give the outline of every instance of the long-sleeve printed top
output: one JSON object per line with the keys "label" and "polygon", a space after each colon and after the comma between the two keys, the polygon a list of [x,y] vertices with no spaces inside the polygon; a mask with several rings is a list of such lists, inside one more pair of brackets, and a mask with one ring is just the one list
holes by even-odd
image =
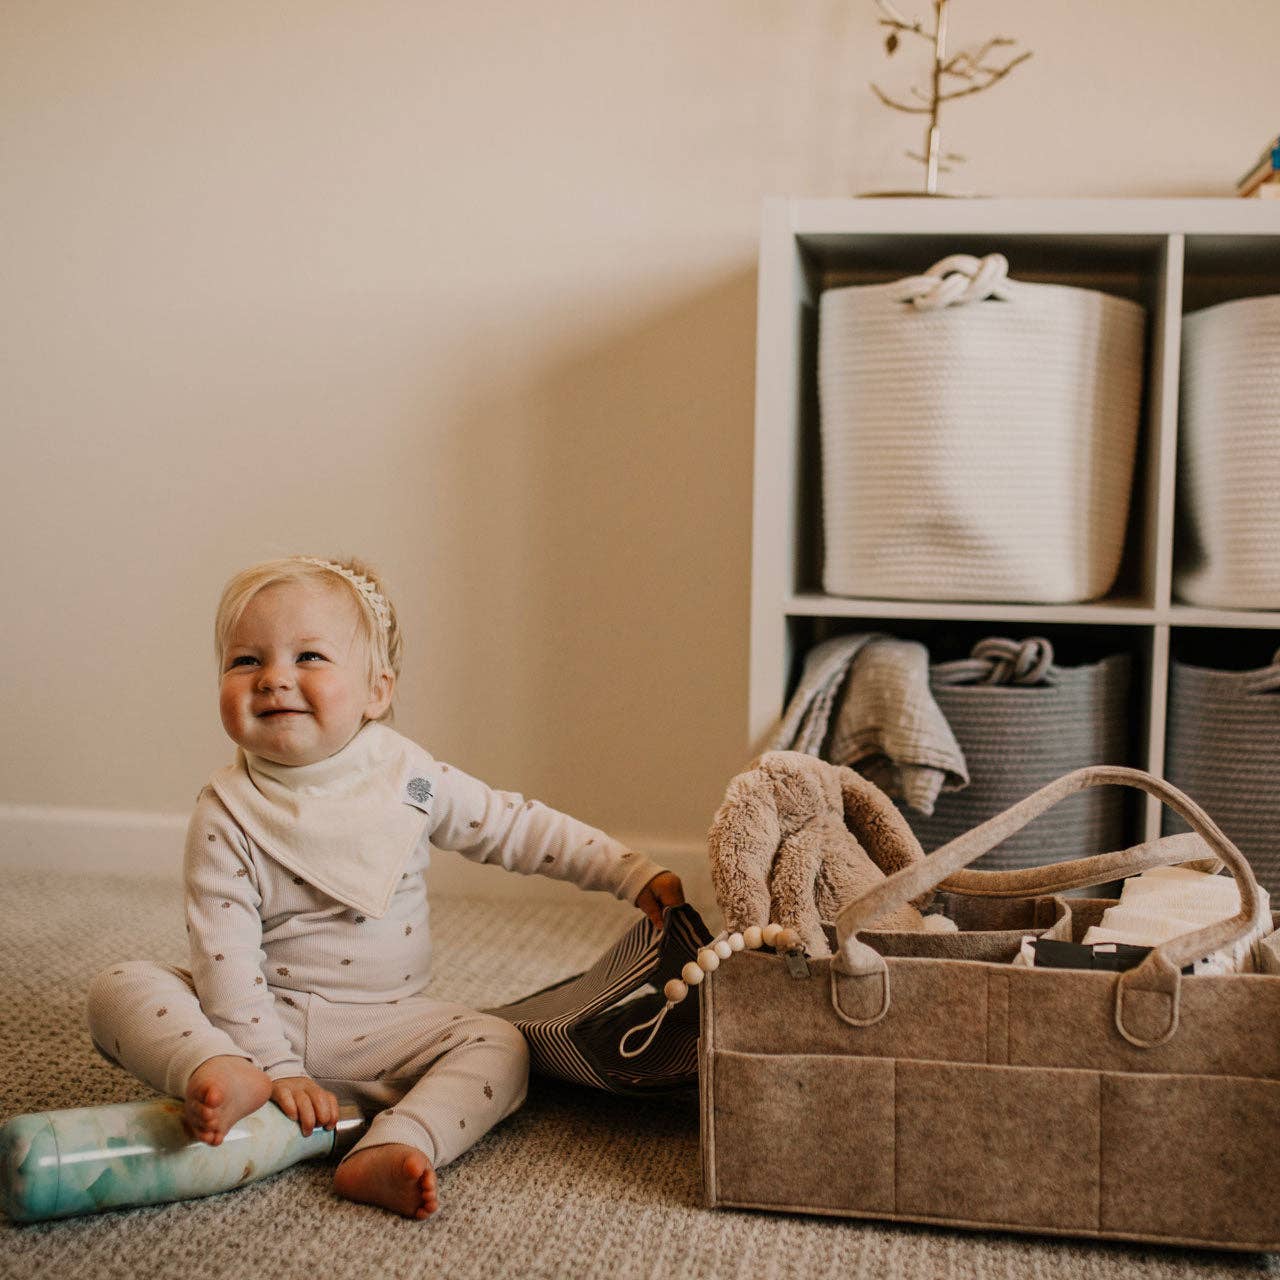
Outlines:
{"label": "long-sleeve printed top", "polygon": [[291,1000],[313,993],[329,1001],[360,1003],[390,1002],[415,994],[426,987],[432,967],[426,878],[432,845],[523,874],[541,874],[632,901],[661,867],[586,824],[520,794],[498,791],[440,761],[429,765],[434,800],[423,835],[413,851],[384,914],[377,918],[344,905],[264,852],[245,831],[211,787],[201,793],[189,825],[185,861],[186,915],[194,982],[204,1013],[273,1078],[305,1074],[303,1064],[275,1013],[275,999]]}

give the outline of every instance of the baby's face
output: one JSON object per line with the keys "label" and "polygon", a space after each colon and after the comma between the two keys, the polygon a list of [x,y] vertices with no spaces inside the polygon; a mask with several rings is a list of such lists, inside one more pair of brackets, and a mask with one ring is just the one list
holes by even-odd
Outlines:
{"label": "baby's face", "polygon": [[331,756],[348,743],[365,721],[382,715],[390,704],[392,680],[389,673],[370,688],[367,651],[359,623],[358,606],[346,592],[296,582],[267,587],[253,597],[230,636],[223,656],[220,699],[221,720],[229,736],[247,752],[282,765],[294,766],[312,763]]}

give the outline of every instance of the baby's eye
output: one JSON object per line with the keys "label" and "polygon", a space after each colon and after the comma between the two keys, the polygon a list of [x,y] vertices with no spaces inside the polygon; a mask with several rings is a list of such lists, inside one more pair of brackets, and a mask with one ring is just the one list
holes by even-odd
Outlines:
{"label": "baby's eye", "polygon": [[228,670],[238,667],[255,665],[258,660],[251,655],[239,655],[231,660],[228,664]]}
{"label": "baby's eye", "polygon": [[314,651],[307,651],[300,654],[298,658],[299,662],[323,661],[325,660],[323,655]]}

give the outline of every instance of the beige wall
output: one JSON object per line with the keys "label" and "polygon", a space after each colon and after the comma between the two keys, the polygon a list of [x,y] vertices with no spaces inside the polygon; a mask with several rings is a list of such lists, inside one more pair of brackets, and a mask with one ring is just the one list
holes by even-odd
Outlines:
{"label": "beige wall", "polygon": [[[4,472],[0,802],[181,812],[228,749],[216,720],[208,628],[219,584],[246,561],[291,550],[359,552],[381,565],[395,588],[410,640],[398,724],[443,757],[629,834],[696,840],[744,751],[756,236],[763,194],[845,194],[910,184],[916,124],[875,104],[866,81],[903,88],[916,51],[884,60],[872,0],[500,0],[494,3],[308,0],[11,0],[0,8]],[[956,42],[1007,30],[1036,50],[1031,62],[988,94],[954,106],[947,143],[972,157],[960,184],[989,194],[1223,194],[1280,121],[1275,65],[1280,9],[1274,2],[954,0]]]}

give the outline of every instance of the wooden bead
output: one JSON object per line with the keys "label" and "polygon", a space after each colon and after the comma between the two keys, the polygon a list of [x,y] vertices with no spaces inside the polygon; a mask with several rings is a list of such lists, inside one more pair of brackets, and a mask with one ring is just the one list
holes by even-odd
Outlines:
{"label": "wooden bead", "polygon": [[733,954],[733,950],[727,940],[722,939],[715,942],[712,948],[717,956],[722,960],[726,960]]}
{"label": "wooden bead", "polygon": [[704,971],[709,973],[714,971],[719,967],[720,959],[714,950],[707,948],[703,948],[697,954],[697,964]]}
{"label": "wooden bead", "polygon": [[703,970],[694,962],[690,961],[682,969],[681,976],[686,985],[693,988],[702,982],[705,975]]}
{"label": "wooden bead", "polygon": [[774,922],[771,922],[762,929],[762,939],[764,944],[771,947],[775,946],[778,937],[782,930],[782,926]]}
{"label": "wooden bead", "polygon": [[733,932],[727,937],[727,942],[732,952],[741,952],[746,946],[743,934],[739,932]]}
{"label": "wooden bead", "polygon": [[663,990],[665,998],[673,1004],[677,1004],[684,1000],[688,994],[689,989],[686,983],[676,977],[666,983]]}
{"label": "wooden bead", "polygon": [[743,933],[744,944],[747,949],[758,949],[762,944],[762,929],[758,926],[749,926]]}
{"label": "wooden bead", "polygon": [[784,952],[789,950],[798,945],[798,937],[792,930],[785,928],[781,928],[778,933],[773,944],[776,950],[780,952]]}

